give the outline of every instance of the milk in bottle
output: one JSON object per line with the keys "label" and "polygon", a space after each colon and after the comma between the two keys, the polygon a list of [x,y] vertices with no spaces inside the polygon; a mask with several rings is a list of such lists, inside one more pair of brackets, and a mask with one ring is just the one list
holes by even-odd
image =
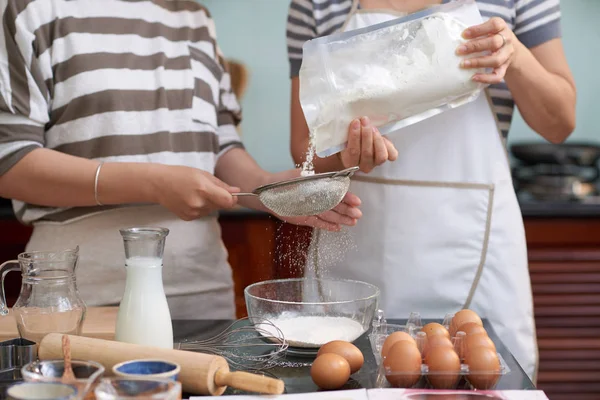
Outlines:
{"label": "milk in bottle", "polygon": [[173,333],[170,313],[163,286],[162,273],[164,244],[169,231],[164,228],[129,228],[120,231],[124,241],[126,260],[125,266],[127,274],[125,292],[119,307],[116,329],[115,340],[123,342],[166,348],[173,348]]}

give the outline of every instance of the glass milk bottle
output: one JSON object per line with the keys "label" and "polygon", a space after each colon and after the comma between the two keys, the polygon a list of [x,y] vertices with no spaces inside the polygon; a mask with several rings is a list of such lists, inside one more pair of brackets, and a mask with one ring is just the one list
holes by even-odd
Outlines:
{"label": "glass milk bottle", "polygon": [[125,265],[127,274],[125,291],[119,309],[116,327],[115,340],[129,343],[166,348],[173,348],[173,333],[171,317],[163,286],[162,273],[164,245],[169,230],[165,228],[144,227],[125,229],[120,230],[124,243],[126,260]]}

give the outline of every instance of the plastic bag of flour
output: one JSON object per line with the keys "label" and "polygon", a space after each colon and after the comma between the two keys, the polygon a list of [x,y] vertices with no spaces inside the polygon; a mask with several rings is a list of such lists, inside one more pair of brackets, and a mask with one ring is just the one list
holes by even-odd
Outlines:
{"label": "plastic bag of flour", "polygon": [[478,70],[460,68],[460,63],[464,57],[456,55],[456,50],[463,41],[462,33],[466,28],[484,22],[474,0],[457,0],[397,19],[365,28],[319,38],[306,42],[303,47],[303,60],[300,72],[300,100],[318,157],[326,157],[345,149],[349,125],[353,119],[363,116],[368,116],[384,135],[477,99],[485,85],[472,81],[472,77]]}

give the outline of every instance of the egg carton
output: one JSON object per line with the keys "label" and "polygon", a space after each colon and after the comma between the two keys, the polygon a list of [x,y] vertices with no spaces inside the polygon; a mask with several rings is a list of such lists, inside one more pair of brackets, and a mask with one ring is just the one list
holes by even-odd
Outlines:
{"label": "egg carton", "polygon": [[[458,335],[451,338],[456,351],[461,358],[461,367],[459,373],[434,372],[429,370],[428,364],[422,363],[420,373],[409,372],[405,373],[399,372],[392,373],[384,367],[381,353],[384,341],[391,334],[398,331],[402,331],[411,335],[415,340],[422,355],[427,340],[426,334],[421,331],[422,326],[420,314],[416,312],[411,313],[406,325],[388,324],[382,310],[378,310],[372,324],[372,330],[368,336],[373,354],[376,360],[378,370],[375,384],[377,388],[392,387],[386,376],[391,377],[395,387],[404,388],[456,389],[468,389],[491,390],[495,388],[501,376],[508,374],[511,370],[500,353],[496,353],[501,364],[499,372],[479,371],[471,371],[462,356],[462,336]],[[447,314],[441,323],[446,329],[450,329],[450,324],[454,314]]]}

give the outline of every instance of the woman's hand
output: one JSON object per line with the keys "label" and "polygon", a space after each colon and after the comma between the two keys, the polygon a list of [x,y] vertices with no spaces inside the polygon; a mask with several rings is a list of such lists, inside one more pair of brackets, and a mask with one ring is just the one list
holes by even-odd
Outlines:
{"label": "woman's hand", "polygon": [[195,168],[180,166],[171,166],[163,165],[154,184],[155,195],[157,202],[174,213],[180,218],[187,221],[206,216],[220,209],[229,209],[237,205],[237,197],[230,195],[241,190],[226,184],[211,174]]}
{"label": "woman's hand", "polygon": [[464,60],[460,66],[467,69],[490,68],[494,70],[490,73],[478,73],[473,76],[473,80],[479,82],[487,84],[494,84],[502,82],[507,70],[513,61],[515,57],[518,41],[512,30],[508,26],[504,20],[498,17],[494,17],[482,24],[468,28],[463,33],[463,37],[470,40],[458,47],[457,54],[462,55],[468,55],[476,53],[483,53],[485,54]]}
{"label": "woman's hand", "polygon": [[391,141],[381,135],[378,129],[371,125],[368,117],[363,117],[359,119],[353,120],[349,127],[347,147],[338,154],[345,169],[359,165],[361,171],[367,173],[372,171],[374,167],[382,164],[387,161],[392,161],[396,160],[398,156],[398,152]]}
{"label": "woman's hand", "polygon": [[362,214],[358,207],[361,203],[360,199],[355,195],[348,192],[340,204],[331,210],[316,216],[302,217],[278,217],[284,221],[296,225],[308,226],[320,229],[324,229],[330,231],[339,231],[342,225],[351,226],[356,225],[358,219],[362,218]]}

